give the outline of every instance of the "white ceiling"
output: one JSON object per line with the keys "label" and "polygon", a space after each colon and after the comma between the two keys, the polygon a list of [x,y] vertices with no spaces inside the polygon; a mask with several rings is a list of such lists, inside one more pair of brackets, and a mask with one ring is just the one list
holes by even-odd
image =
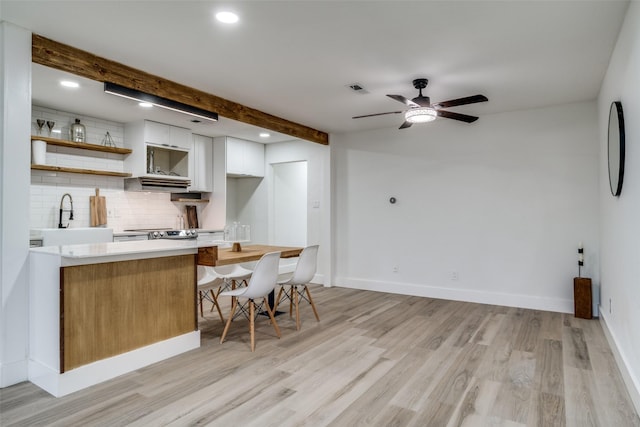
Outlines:
{"label": "white ceiling", "polygon": [[[451,109],[465,114],[482,115],[595,99],[629,2],[616,0],[511,1],[389,1],[183,1],[68,1],[2,0],[0,12],[2,19],[24,27],[46,37],[301,124],[331,133],[399,126],[403,118],[393,115],[353,120],[351,116],[399,110],[404,107],[384,95],[397,93],[412,99],[417,93],[410,80],[424,76],[430,81],[425,93],[434,102],[482,93],[489,98],[489,102]],[[47,73],[34,67],[34,98],[43,97],[42,102],[62,102],[68,96],[46,95],[46,86],[40,87],[35,81]],[[234,10],[240,17],[240,22],[232,26],[220,24],[212,16],[221,9]],[[221,133],[227,125],[235,132],[257,133],[258,129],[223,120],[218,126]],[[353,93],[346,85],[359,82],[369,93]],[[81,114],[101,104],[89,96]],[[120,121],[112,110],[99,116]],[[292,139],[282,135],[274,135],[274,139]]]}

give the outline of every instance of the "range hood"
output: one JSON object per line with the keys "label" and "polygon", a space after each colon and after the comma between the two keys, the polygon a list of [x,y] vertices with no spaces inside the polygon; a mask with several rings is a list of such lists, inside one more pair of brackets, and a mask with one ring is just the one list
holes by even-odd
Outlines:
{"label": "range hood", "polygon": [[191,184],[190,179],[182,177],[166,176],[139,176],[141,177],[125,178],[124,181],[124,191],[137,191],[160,192],[178,192],[185,191]]}

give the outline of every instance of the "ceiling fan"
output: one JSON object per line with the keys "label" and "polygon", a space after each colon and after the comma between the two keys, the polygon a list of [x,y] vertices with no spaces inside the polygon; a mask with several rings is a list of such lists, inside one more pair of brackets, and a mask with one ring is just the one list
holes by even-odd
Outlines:
{"label": "ceiling fan", "polygon": [[423,123],[432,121],[439,117],[462,121],[468,123],[476,121],[478,117],[447,111],[442,109],[458,106],[488,101],[487,97],[480,94],[431,104],[429,96],[423,96],[422,91],[428,84],[428,79],[422,78],[413,80],[413,86],[419,90],[419,95],[411,100],[401,95],[386,95],[389,97],[406,105],[410,108],[405,110],[357,116],[353,117],[353,119],[383,115],[404,113],[405,121],[398,129],[408,128],[415,123]]}

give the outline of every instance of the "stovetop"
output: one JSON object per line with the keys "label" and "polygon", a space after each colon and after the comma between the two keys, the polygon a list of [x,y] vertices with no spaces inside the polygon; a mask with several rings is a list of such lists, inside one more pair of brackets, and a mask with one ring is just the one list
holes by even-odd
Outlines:
{"label": "stovetop", "polygon": [[122,231],[127,232],[145,232],[147,233],[155,231],[162,231],[173,230],[170,228],[142,228],[138,229],[126,229]]}
{"label": "stovetop", "polygon": [[149,239],[197,239],[197,231],[194,229],[186,229],[184,230],[165,230],[167,231],[159,230],[149,232]]}
{"label": "stovetop", "polygon": [[143,232],[148,233],[148,237],[150,240],[157,239],[196,239],[198,235],[197,230],[193,229],[188,229],[176,230],[168,228],[160,228],[156,229],[129,229],[123,231],[138,232]]}

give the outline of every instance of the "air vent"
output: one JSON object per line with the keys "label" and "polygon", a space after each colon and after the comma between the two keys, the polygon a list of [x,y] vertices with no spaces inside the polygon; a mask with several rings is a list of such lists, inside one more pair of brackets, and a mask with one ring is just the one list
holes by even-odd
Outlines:
{"label": "air vent", "polygon": [[168,192],[174,192],[187,189],[187,187],[191,185],[190,179],[183,177],[175,177],[169,176],[165,177],[149,176],[140,176],[142,177],[125,178],[124,183],[124,187],[125,191],[145,191]]}
{"label": "air vent", "polygon": [[353,91],[360,94],[364,94],[369,93],[360,83],[353,83],[346,86],[348,87]]}

